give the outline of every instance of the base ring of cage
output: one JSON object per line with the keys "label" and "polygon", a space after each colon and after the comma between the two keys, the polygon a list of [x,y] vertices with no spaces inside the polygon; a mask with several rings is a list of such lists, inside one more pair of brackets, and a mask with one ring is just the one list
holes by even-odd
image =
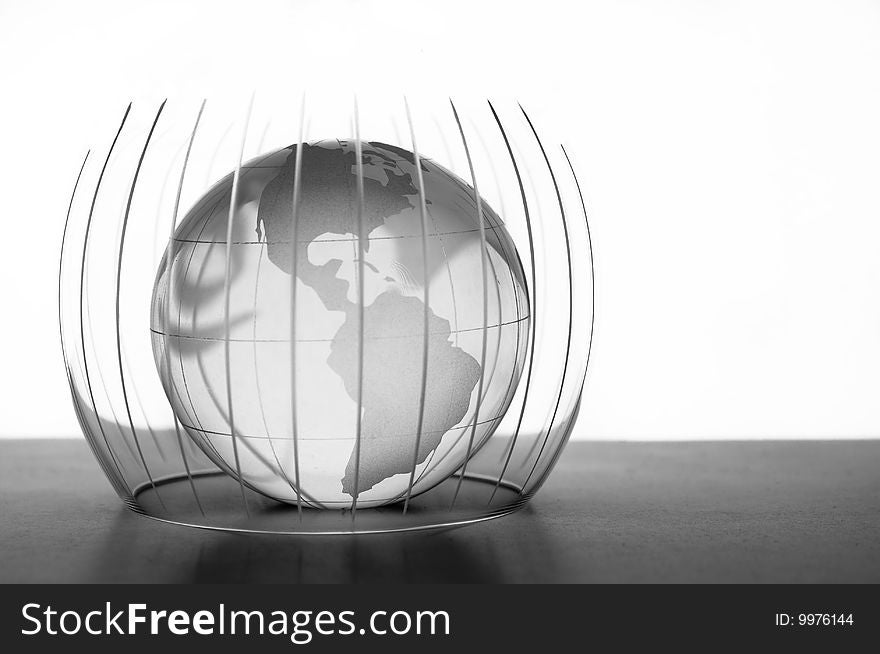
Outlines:
{"label": "base ring of cage", "polygon": [[[495,493],[496,479],[476,473],[455,474],[429,493],[412,499],[405,515],[402,511],[402,502],[379,508],[360,510],[354,522],[350,509],[330,510],[304,509],[300,519],[296,505],[282,503],[255,495],[250,496],[250,515],[245,519],[236,487],[225,473],[217,470],[194,471],[191,476],[208,483],[213,479],[228,487],[225,498],[213,497],[203,516],[197,510],[188,516],[175,504],[173,518],[161,515],[168,512],[158,501],[156,487],[164,495],[173,495],[163,501],[191,496],[189,476],[185,474],[173,474],[154,480],[155,487],[148,482],[140,484],[124,503],[134,513],[164,523],[214,531],[271,535],[314,536],[418,532],[453,528],[500,518],[516,512],[527,504],[531,496],[524,495],[514,484],[502,480]],[[460,477],[462,482],[454,508],[442,500],[452,498]],[[488,506],[484,498],[492,496],[494,491],[493,506]],[[285,520],[293,527],[282,527]]]}

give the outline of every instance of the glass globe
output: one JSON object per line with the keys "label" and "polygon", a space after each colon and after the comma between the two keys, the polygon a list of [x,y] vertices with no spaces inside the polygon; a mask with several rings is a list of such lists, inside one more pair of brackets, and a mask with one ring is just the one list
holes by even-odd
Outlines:
{"label": "glass globe", "polygon": [[[231,173],[206,192],[181,221],[159,267],[152,298],[151,325],[153,354],[165,391],[182,427],[215,464],[251,489],[280,501],[318,508],[376,507],[424,492],[451,476],[492,434],[512,400],[525,363],[530,314],[523,269],[515,247],[500,217],[476,193],[470,185],[438,164],[422,158],[420,177],[413,152],[383,143],[327,140],[279,149],[242,165],[237,180]],[[422,198],[428,226],[423,239]],[[490,291],[484,299],[484,265]]]}

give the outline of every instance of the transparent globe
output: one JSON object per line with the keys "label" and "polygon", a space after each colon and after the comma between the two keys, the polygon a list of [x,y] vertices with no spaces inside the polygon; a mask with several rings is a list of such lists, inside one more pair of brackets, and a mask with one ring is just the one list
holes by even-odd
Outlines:
{"label": "transparent globe", "polygon": [[[483,251],[474,188],[431,160],[421,159],[424,188],[420,190],[414,155],[401,147],[362,141],[363,211],[360,217],[355,142],[330,140],[302,145],[298,207],[293,206],[297,145],[256,158],[241,167],[229,247],[229,326],[225,321],[226,240],[234,175],[222,179],[199,200],[180,223],[158,271],[152,298],[151,324],[153,353],[167,395],[182,427],[212,461],[248,487],[277,500],[321,508],[375,507],[426,491],[451,476],[489,438],[509,407],[524,366],[530,315],[522,265],[511,238],[497,214],[481,199],[486,247]],[[359,296],[359,219],[364,222],[363,298]],[[423,366],[425,288],[428,292],[427,367]],[[425,257],[419,192],[426,202],[428,226]],[[483,287],[483,260],[487,265],[488,285]]]}

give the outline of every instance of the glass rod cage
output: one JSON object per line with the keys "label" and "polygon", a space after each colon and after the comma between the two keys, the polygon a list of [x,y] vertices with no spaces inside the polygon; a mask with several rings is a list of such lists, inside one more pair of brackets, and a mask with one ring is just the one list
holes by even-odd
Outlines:
{"label": "glass rod cage", "polygon": [[100,146],[86,154],[72,189],[59,260],[59,325],[65,369],[78,422],[105,475],[130,510],[159,520],[202,528],[271,533],[360,533],[405,531],[472,523],[508,514],[523,506],[546,480],[570,436],[581,402],[593,334],[594,284],[592,249],[584,199],[573,157],[516,103],[448,100],[256,96],[242,102],[175,101],[127,106]]}

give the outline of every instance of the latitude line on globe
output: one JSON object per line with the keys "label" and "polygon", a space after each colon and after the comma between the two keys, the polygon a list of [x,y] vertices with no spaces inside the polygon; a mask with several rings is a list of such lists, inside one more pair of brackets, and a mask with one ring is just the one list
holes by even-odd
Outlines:
{"label": "latitude line on globe", "polygon": [[[219,341],[226,340],[221,337],[198,336],[185,334],[168,334],[156,329],[150,328],[150,332],[157,335],[183,339],[211,341]],[[519,324],[530,319],[531,315],[525,315],[518,319],[491,325],[487,325],[485,329],[497,329]],[[288,342],[288,339],[281,339],[261,338],[257,339],[235,338],[230,338],[230,342],[250,342],[283,343]],[[451,336],[457,334],[472,332],[482,330],[484,327],[474,327],[457,330],[451,330],[447,333]],[[323,339],[312,338],[314,339],[300,339],[296,342],[305,343],[311,343],[332,342],[334,339],[327,338]],[[373,339],[383,339],[402,338],[397,336],[374,336]],[[443,331],[431,331],[431,335],[445,334],[448,332]],[[414,335],[410,338],[415,338],[418,336]]]}
{"label": "latitude line on globe", "polygon": [[[181,425],[188,429],[221,436],[230,437],[231,433],[213,430],[202,427],[195,427],[186,423],[181,420]],[[443,430],[433,430],[425,432],[430,434],[439,433],[445,433],[455,430],[466,430],[471,428],[473,420],[469,419],[466,423]],[[350,440],[350,436],[339,436],[315,437],[307,438],[300,436],[298,440],[311,440],[315,441],[334,440]],[[246,434],[237,431],[236,436],[241,439],[256,440],[267,440],[266,436],[261,436]],[[482,419],[476,424],[479,426],[498,421],[504,418],[505,414],[499,414],[491,418]],[[398,438],[408,435],[408,433],[397,433],[389,436],[381,437],[377,437],[376,440],[386,440],[394,438]],[[285,437],[273,436],[272,438],[278,440],[292,440],[292,436]]]}
{"label": "latitude line on globe", "polygon": [[[358,238],[350,238],[341,237],[337,238],[318,238],[309,240],[298,241],[301,243],[356,243]],[[415,239],[422,238],[418,233],[413,235],[399,235],[371,236],[369,241]],[[478,233],[480,229],[471,229],[467,230],[457,230],[446,232],[435,232],[428,235],[432,237],[453,236],[467,234]],[[209,244],[225,244],[227,241],[212,241],[178,238],[174,238],[175,242],[184,243]],[[268,241],[233,241],[232,245],[265,245]],[[493,226],[487,226],[485,230],[494,232],[504,227],[504,223]],[[291,241],[287,239],[279,239],[271,242],[273,244],[287,244]]]}

